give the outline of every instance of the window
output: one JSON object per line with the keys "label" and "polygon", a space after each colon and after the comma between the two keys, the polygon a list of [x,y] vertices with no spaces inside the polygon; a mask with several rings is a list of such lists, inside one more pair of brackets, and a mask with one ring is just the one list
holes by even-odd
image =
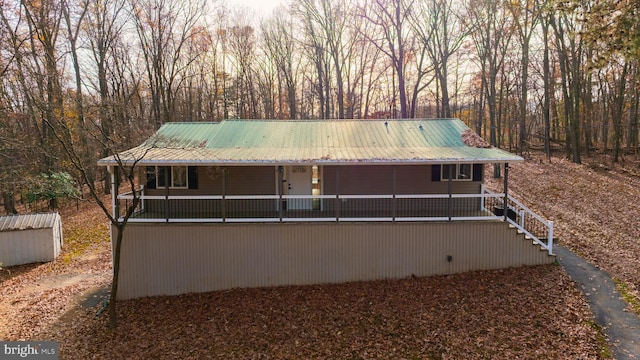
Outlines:
{"label": "window", "polygon": [[171,178],[171,182],[172,180],[171,186],[174,188],[188,188],[187,173],[187,167],[185,166],[181,166],[179,167],[172,167]]}
{"label": "window", "polygon": [[180,189],[197,189],[198,184],[197,173],[197,167],[177,166],[156,166],[147,168],[147,188],[152,189],[167,188],[167,180],[168,182],[169,188]]}
{"label": "window", "polygon": [[441,166],[441,181],[449,180],[450,172],[453,175],[452,180],[457,181],[473,181],[473,173],[472,164],[446,164]]}

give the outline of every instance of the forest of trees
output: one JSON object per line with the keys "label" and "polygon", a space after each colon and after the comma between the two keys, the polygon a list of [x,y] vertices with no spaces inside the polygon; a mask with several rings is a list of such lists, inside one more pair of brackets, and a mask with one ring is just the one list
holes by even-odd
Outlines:
{"label": "forest of trees", "polygon": [[[295,0],[258,19],[247,10],[205,0],[0,0],[0,187],[7,212],[13,208],[12,199],[44,174],[60,172],[78,173],[77,164],[86,170],[85,182],[105,178],[95,167],[96,159],[139,144],[163,123],[175,121],[217,121],[227,118],[254,119],[354,119],[459,117],[494,145],[522,154],[532,149],[561,148],[573,162],[580,162],[581,155],[595,151],[611,151],[615,162],[638,151],[638,117],[640,101],[640,0]],[[75,159],[66,156],[72,148]]]}

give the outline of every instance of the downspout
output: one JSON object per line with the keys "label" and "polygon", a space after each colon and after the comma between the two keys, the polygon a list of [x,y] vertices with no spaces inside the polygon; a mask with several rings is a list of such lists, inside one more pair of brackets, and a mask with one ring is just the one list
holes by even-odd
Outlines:
{"label": "downspout", "polygon": [[505,162],[504,179],[504,200],[503,209],[504,221],[507,222],[508,220],[508,210],[509,212],[508,203],[508,184],[509,164]]}

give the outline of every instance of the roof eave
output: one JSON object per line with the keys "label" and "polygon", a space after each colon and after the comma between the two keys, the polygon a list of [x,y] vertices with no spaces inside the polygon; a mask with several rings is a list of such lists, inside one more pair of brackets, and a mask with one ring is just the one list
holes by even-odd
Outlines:
{"label": "roof eave", "polygon": [[[143,166],[191,166],[195,165],[204,166],[252,166],[308,164],[313,165],[368,165],[372,164],[385,165],[424,165],[447,164],[472,164],[517,163],[525,161],[520,157],[510,157],[506,158],[476,158],[454,159],[356,159],[344,160],[318,159],[296,160],[206,160],[193,160],[179,159],[172,160],[160,159],[146,159],[138,160],[136,165]],[[133,165],[133,161],[128,161],[124,160],[118,161],[112,158],[99,159],[98,166],[106,166]]]}

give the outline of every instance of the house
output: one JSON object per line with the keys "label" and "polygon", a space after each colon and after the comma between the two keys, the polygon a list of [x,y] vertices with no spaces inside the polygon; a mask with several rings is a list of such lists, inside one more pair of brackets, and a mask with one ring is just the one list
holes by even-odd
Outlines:
{"label": "house", "polygon": [[53,261],[60,254],[63,243],[62,222],[58,213],[34,213],[36,214],[10,215],[0,217],[0,263],[3,266],[11,266],[39,262],[46,262]]}
{"label": "house", "polygon": [[[227,120],[217,123],[167,123],[142,145],[98,162],[117,177],[118,167],[137,164],[140,187],[135,193],[118,194],[113,188],[114,217],[137,196],[142,201],[127,225],[122,246],[119,298],[213,291],[227,288],[342,282],[420,276],[554,262],[552,251],[552,225],[508,195],[508,165],[524,159],[488,145],[459,119],[415,120]],[[495,194],[483,187],[484,166],[496,163],[505,166],[505,193]]]}

